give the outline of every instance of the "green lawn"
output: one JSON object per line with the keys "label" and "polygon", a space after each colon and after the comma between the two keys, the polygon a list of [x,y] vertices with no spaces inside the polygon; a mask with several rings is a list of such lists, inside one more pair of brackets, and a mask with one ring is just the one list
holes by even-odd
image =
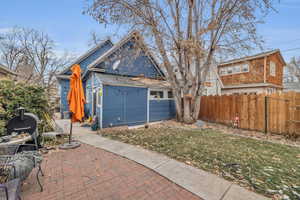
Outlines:
{"label": "green lawn", "polygon": [[264,195],[271,197],[279,196],[291,199],[300,199],[300,148],[260,141],[254,139],[235,136],[216,132],[212,130],[189,130],[170,128],[151,128],[147,129],[103,131],[101,135],[128,143],[141,146],[145,148],[165,154],[173,158],[218,175]]}

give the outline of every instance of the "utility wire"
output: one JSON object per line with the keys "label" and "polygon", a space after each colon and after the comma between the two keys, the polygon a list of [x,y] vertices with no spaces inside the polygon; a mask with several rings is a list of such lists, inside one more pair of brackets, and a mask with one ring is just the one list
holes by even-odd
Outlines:
{"label": "utility wire", "polygon": [[300,50],[300,47],[295,48],[287,49],[280,51],[283,52],[292,51],[296,50]]}

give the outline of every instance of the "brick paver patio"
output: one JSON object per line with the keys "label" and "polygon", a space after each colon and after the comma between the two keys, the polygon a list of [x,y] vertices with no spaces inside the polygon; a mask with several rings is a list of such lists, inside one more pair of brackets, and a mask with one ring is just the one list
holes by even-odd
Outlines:
{"label": "brick paver patio", "polygon": [[22,188],[22,199],[27,200],[72,200],[77,200],[82,199],[86,200],[115,199],[133,199],[140,200],[144,199],[165,200],[182,199],[186,200],[193,199],[199,199],[198,197],[189,192],[149,169],[134,162],[116,155],[94,147],[83,144],[80,148],[64,151],[59,151],[46,154],[42,165],[45,175],[42,179],[44,191],[39,193],[39,188],[35,178],[34,172],[29,176]]}

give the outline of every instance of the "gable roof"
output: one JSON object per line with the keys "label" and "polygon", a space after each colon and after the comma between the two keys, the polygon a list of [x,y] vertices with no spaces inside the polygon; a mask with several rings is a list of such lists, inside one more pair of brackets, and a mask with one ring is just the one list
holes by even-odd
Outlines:
{"label": "gable roof", "polygon": [[286,64],[283,58],[279,49],[274,49],[276,50],[272,50],[270,51],[264,52],[250,56],[248,56],[236,59],[231,60],[218,64],[218,66],[222,66],[226,65],[233,64],[246,61],[256,59],[261,58],[274,54],[278,53],[280,59],[285,66]]}
{"label": "gable roof", "polygon": [[158,72],[164,77],[166,76],[160,68],[157,61],[155,59],[151,52],[148,50],[145,44],[142,39],[142,36],[137,31],[133,31],[117,43],[111,48],[107,51],[101,56],[93,62],[92,63],[88,65],[88,70],[95,67],[99,64],[104,61],[111,55],[115,52],[134,37],[139,37],[143,45],[141,48],[145,51],[146,55],[150,59],[152,63],[155,67]]}
{"label": "gable roof", "polygon": [[16,75],[17,75],[19,74],[11,70],[4,66],[5,65],[0,64],[0,72],[1,70],[9,74]]}
{"label": "gable roof", "polygon": [[77,64],[81,62],[85,59],[91,55],[97,50],[102,47],[108,42],[112,44],[113,45],[112,41],[109,39],[106,40],[100,43],[91,49],[90,49],[84,54],[77,59],[73,62],[66,68],[61,72],[60,71],[59,75],[63,75],[65,73],[70,70],[71,67],[75,64]]}

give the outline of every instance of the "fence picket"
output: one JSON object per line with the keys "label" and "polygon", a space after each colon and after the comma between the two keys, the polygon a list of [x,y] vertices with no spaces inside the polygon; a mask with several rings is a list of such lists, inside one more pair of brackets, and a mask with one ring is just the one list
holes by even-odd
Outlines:
{"label": "fence picket", "polygon": [[201,107],[199,117],[202,120],[226,124],[227,125],[231,124],[235,117],[239,117],[240,122],[238,127],[245,129],[263,131],[265,130],[265,96],[268,96],[267,118],[268,124],[268,132],[283,134],[300,133],[300,123],[295,123],[300,120],[300,93],[292,92],[287,92],[283,93],[279,93],[267,94],[254,94],[248,95],[242,94],[215,96],[203,96],[201,100]]}

